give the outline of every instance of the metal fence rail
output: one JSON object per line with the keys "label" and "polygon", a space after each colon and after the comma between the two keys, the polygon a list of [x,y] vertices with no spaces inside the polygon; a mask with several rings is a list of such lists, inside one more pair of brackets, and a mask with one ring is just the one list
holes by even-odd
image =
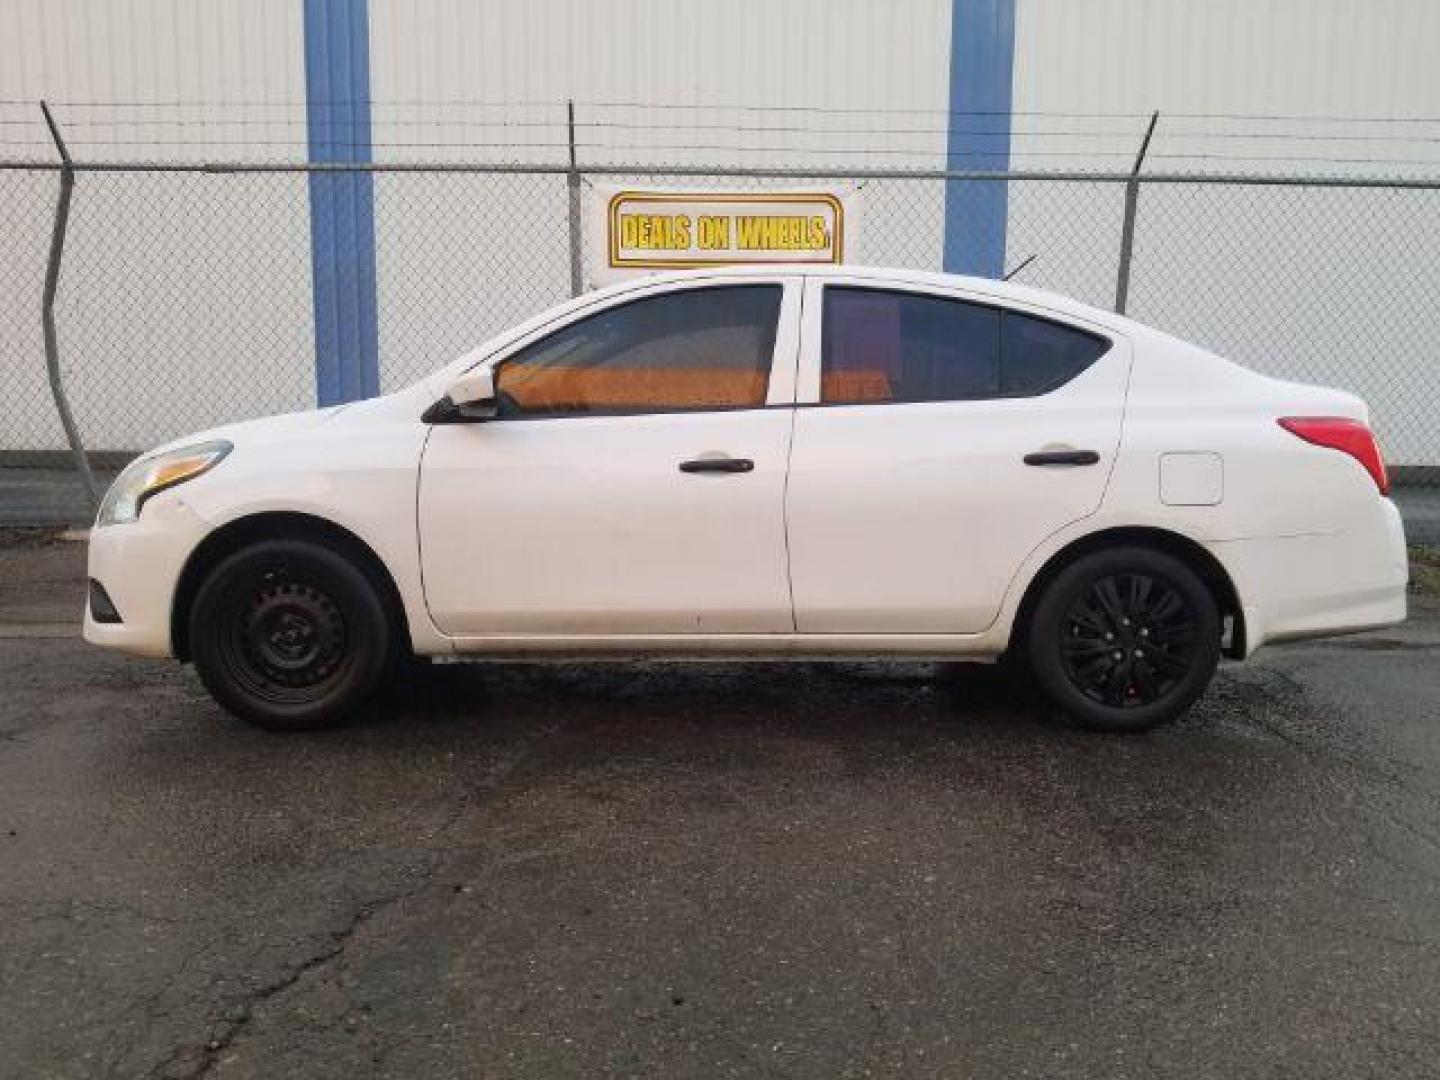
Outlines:
{"label": "metal fence rail", "polygon": [[0,464],[77,468],[97,453],[106,462],[187,432],[242,418],[310,407],[316,401],[307,178],[314,173],[366,171],[373,174],[381,388],[392,389],[426,374],[497,330],[573,293],[585,255],[580,221],[597,181],[736,189],[843,182],[861,189],[864,218],[854,262],[941,269],[946,188],[1005,185],[1007,266],[1024,265],[1017,280],[1128,313],[1274,376],[1347,387],[1368,399],[1390,460],[1422,482],[1440,471],[1440,367],[1433,358],[1440,335],[1440,181],[1400,178],[1147,173],[1129,172],[962,172],[914,169],[590,165],[573,159],[561,164],[187,162],[121,161],[0,162],[0,395]]}

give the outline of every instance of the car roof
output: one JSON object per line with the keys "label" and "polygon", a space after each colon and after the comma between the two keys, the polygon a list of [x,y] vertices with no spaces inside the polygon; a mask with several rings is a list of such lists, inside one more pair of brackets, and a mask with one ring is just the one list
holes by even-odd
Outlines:
{"label": "car roof", "polygon": [[906,268],[824,264],[791,264],[773,263],[658,272],[628,279],[624,282],[595,291],[600,294],[621,293],[642,284],[653,285],[719,278],[772,278],[778,276],[799,276],[868,281],[882,287],[900,288],[906,285],[922,285],[961,290],[1001,302],[1013,301],[1043,308],[1060,315],[1068,315],[1122,331],[1135,326],[1130,319],[1057,293],[995,279]]}

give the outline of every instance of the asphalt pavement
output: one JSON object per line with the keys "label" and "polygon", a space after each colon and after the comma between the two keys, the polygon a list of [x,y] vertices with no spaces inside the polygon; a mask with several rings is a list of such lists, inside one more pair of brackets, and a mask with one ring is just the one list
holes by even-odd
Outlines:
{"label": "asphalt pavement", "polygon": [[9,536],[0,546],[0,1077],[1435,1077],[1440,1042],[1440,605],[1420,598],[1406,627],[1337,641],[1269,648],[1248,665],[1228,665],[1189,719],[1148,737],[1103,737],[1069,731],[993,671],[954,665],[442,665],[402,688],[372,723],[319,735],[267,736],[221,714],[186,667],[103,654],[76,637],[84,546]]}
{"label": "asphalt pavement", "polygon": [[1399,487],[1392,489],[1392,498],[1400,509],[1408,543],[1440,547],[1440,485]]}

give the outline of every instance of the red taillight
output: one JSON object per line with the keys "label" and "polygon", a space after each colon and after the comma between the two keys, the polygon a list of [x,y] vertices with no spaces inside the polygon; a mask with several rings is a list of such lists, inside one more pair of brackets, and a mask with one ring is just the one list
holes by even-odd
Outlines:
{"label": "red taillight", "polygon": [[1370,473],[1382,495],[1389,495],[1389,483],[1384,461],[1373,434],[1367,426],[1353,419],[1341,417],[1285,417],[1278,420],[1279,425],[1302,439],[1311,443],[1343,452],[1353,457]]}

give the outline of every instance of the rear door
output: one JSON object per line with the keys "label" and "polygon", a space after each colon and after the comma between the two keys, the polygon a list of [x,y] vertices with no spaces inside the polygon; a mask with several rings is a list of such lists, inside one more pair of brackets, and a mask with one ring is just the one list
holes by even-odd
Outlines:
{"label": "rear door", "polygon": [[600,304],[518,343],[496,368],[501,415],[492,421],[434,426],[423,456],[418,514],[426,601],[438,628],[457,637],[504,634],[593,635],[791,632],[793,625],[786,568],[783,493],[791,429],[801,281],[745,277],[641,288]]}
{"label": "rear door", "polygon": [[1036,308],[1002,305],[951,289],[815,277],[807,283],[796,420],[786,506],[796,624],[801,633],[974,633],[995,620],[1007,588],[1024,559],[1052,533],[1098,509],[1119,443],[1129,363],[1128,343],[1113,334]]}

